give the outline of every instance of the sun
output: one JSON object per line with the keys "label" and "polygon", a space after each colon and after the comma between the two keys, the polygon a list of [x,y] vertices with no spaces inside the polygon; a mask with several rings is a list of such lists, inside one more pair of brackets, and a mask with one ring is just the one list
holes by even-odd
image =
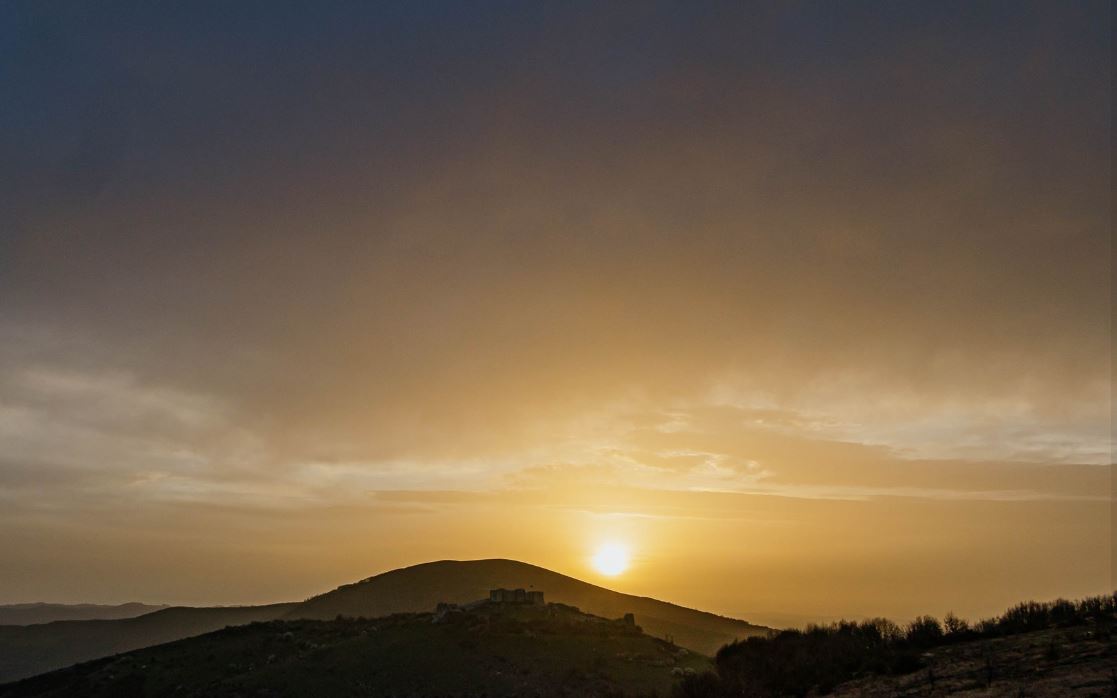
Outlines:
{"label": "sun", "polygon": [[592,559],[593,567],[600,573],[607,576],[616,576],[624,572],[629,567],[629,550],[627,546],[617,542],[608,542],[601,545],[597,550]]}

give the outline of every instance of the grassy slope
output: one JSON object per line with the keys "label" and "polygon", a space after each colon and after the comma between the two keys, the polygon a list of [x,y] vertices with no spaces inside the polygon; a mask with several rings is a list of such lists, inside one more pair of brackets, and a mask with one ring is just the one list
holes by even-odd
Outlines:
{"label": "grassy slope", "polygon": [[223,627],[276,618],[289,611],[293,604],[276,604],[271,606],[200,608],[175,607],[128,619],[117,620],[61,621],[31,626],[0,626],[0,682],[13,680],[67,666],[78,662],[209,632]]}
{"label": "grassy slope", "polygon": [[671,635],[676,643],[704,654],[713,654],[722,645],[735,639],[767,633],[769,629],[745,622],[652,599],[619,593],[529,564],[508,560],[435,561],[388,572],[310,599],[291,611],[289,618],[331,619],[338,615],[372,617],[431,609],[440,601],[463,603],[487,597],[489,589],[498,587],[543,589],[548,600],[574,605],[587,613],[614,619],[630,611],[647,633],[663,638]]}
{"label": "grassy slope", "polygon": [[673,667],[702,670],[710,666],[707,658],[683,651],[633,629],[613,624],[547,619],[479,618],[471,614],[435,625],[430,614],[409,614],[374,620],[270,622],[232,628],[75,667],[0,688],[3,698],[38,696],[156,696],[161,695],[204,696],[249,695],[272,696],[430,695],[547,696],[667,695],[675,679]]}
{"label": "grassy slope", "polygon": [[1083,626],[1039,631],[998,638],[968,642],[936,648],[925,657],[928,667],[913,673],[896,677],[877,676],[848,682],[837,687],[834,695],[854,697],[965,695],[978,696],[1028,696],[1033,698],[1049,696],[1117,696],[1117,636],[1102,636]]}

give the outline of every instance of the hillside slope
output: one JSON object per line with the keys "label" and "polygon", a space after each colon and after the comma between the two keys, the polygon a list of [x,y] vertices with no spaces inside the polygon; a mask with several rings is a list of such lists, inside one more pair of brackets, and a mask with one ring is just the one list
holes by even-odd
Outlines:
{"label": "hillside slope", "polygon": [[291,610],[286,617],[293,619],[331,619],[337,616],[368,617],[431,610],[438,602],[465,603],[486,597],[491,588],[524,588],[544,591],[547,600],[573,605],[592,615],[613,618],[632,612],[646,633],[662,638],[672,637],[677,644],[708,655],[731,640],[767,633],[769,629],[742,621],[684,607],[654,599],[615,592],[537,566],[510,560],[489,560],[432,562],[387,572],[310,599]]}
{"label": "hillside slope", "polygon": [[65,621],[29,626],[0,626],[0,682],[11,681],[80,662],[205,633],[227,626],[276,619],[332,620],[337,616],[374,618],[399,613],[429,612],[440,602],[465,603],[486,597],[491,587],[523,587],[545,591],[548,600],[571,604],[599,617],[616,618],[632,612],[648,634],[663,638],[671,637],[678,644],[704,654],[713,654],[720,646],[734,639],[768,633],[766,628],[648,598],[622,594],[531,565],[508,560],[485,560],[464,562],[448,561],[430,563],[388,572],[298,603],[256,607],[195,608],[173,607],[127,620]]}
{"label": "hillside slope", "polygon": [[0,605],[0,625],[32,625],[67,620],[110,620],[131,618],[167,608],[167,605],[151,605],[133,602],[116,605],[33,603]]}
{"label": "hillside slope", "polygon": [[115,620],[61,621],[27,626],[0,626],[0,682],[10,681],[71,665],[75,663],[209,632],[228,626],[272,619],[284,615],[294,604],[277,604],[268,606],[200,608],[178,607],[165,609],[134,618]]}
{"label": "hillside slope", "polygon": [[940,695],[1060,697],[1065,696],[1117,696],[1117,636],[1086,627],[1052,629],[999,638],[969,642],[937,648],[924,655],[924,669],[900,676],[873,676],[837,685],[833,695],[854,698],[882,698],[894,696],[936,696]]}
{"label": "hillside slope", "polygon": [[645,634],[637,627],[590,616],[560,605],[509,609],[486,603],[486,607],[447,615],[405,614],[377,619],[253,623],[85,664],[0,687],[2,698],[20,698],[81,695],[91,698],[125,696],[342,696],[365,695],[404,696],[606,696],[668,694],[679,676],[708,669],[710,660]]}

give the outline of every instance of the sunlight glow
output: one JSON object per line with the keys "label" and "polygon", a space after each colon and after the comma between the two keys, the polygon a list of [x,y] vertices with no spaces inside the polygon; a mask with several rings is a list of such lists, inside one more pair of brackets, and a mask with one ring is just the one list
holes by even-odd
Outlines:
{"label": "sunlight glow", "polygon": [[629,550],[627,546],[614,542],[607,542],[600,546],[592,559],[593,566],[598,572],[607,576],[615,576],[624,572],[629,567]]}

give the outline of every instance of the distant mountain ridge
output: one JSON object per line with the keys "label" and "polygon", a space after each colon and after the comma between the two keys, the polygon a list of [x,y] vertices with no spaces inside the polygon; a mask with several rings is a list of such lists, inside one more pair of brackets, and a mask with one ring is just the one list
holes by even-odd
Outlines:
{"label": "distant mountain ridge", "polygon": [[64,604],[40,602],[0,605],[0,625],[29,625],[68,620],[111,620],[135,617],[167,608],[169,605],[154,605],[132,602],[115,605],[89,604]]}
{"label": "distant mountain ridge", "polygon": [[24,626],[0,626],[0,683],[34,675],[86,661],[214,631],[228,626],[275,619],[286,613],[295,604],[278,604],[267,606],[201,608],[172,607],[133,618],[112,620],[62,621]]}
{"label": "distant mountain ridge", "polygon": [[487,597],[491,587],[528,588],[544,591],[547,601],[564,603],[604,618],[618,618],[629,612],[650,636],[673,639],[680,646],[709,655],[731,640],[769,633],[769,628],[652,599],[614,592],[537,566],[508,559],[432,562],[386,572],[300,602],[262,606],[205,608],[171,607],[133,618],[117,620],[62,621],[26,626],[0,626],[0,684],[86,661],[257,621],[284,620],[332,620],[338,616],[374,618],[399,613],[430,612],[439,602],[464,603]]}

